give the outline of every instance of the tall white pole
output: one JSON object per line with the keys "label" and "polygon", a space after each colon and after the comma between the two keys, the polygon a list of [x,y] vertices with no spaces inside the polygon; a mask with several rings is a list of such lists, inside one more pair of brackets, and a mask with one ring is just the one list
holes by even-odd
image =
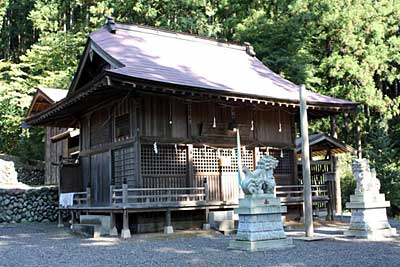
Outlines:
{"label": "tall white pole", "polygon": [[312,210],[312,198],[311,185],[310,162],[310,153],[309,142],[308,127],[306,91],[305,86],[301,84],[300,89],[300,120],[301,126],[302,148],[302,163],[303,185],[304,211],[305,233],[306,237],[313,237],[314,233],[313,225]]}

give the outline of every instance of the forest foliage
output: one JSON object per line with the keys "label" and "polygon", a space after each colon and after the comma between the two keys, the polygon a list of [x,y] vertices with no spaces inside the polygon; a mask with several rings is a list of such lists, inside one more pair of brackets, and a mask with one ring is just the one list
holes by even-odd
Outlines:
{"label": "forest foliage", "polygon": [[[39,129],[21,129],[21,125],[35,87],[42,86],[67,89],[75,71],[88,34],[101,26],[106,15],[111,16],[117,21],[153,26],[228,40],[252,43],[260,59],[275,72],[296,83],[304,83],[310,90],[359,102],[358,112],[337,117],[339,139],[357,147],[358,138],[364,147],[363,156],[368,157],[376,168],[384,190],[396,207],[400,207],[400,190],[399,186],[400,168],[400,118],[399,114],[400,76],[400,41],[399,34],[400,0],[319,0],[272,0],[268,1],[242,0],[136,0],[130,1],[94,0],[0,0],[0,151],[27,157],[41,158],[43,151]],[[324,120],[313,123],[313,129],[329,133],[329,120]]]}

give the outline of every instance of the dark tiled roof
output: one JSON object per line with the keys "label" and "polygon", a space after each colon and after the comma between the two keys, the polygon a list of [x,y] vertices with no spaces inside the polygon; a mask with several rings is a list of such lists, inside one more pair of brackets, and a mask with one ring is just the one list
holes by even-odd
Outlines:
{"label": "dark tiled roof", "polygon": [[[134,25],[127,25],[116,23],[116,33],[110,33],[105,27],[90,34],[90,39],[106,54],[119,64],[108,72],[124,75],[135,78],[177,85],[217,91],[224,91],[231,94],[255,96],[294,102],[299,102],[299,89],[297,85],[279,76],[266,67],[262,62],[246,53],[246,46],[242,46],[196,36],[171,32]],[[315,93],[308,91],[308,103],[318,103],[330,105],[355,105],[356,103]]]}

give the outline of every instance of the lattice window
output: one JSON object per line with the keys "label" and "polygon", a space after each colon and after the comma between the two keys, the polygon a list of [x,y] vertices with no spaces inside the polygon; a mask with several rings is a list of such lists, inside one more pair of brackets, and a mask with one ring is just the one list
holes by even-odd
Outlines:
{"label": "lattice window", "polygon": [[[291,175],[293,172],[294,165],[293,156],[293,150],[287,149],[279,150],[281,149],[269,149],[269,155],[275,157],[278,161],[279,159],[279,163],[274,172],[276,174],[286,174]],[[260,158],[265,155],[267,155],[267,149],[265,148],[260,148],[259,153],[259,157],[257,158]],[[282,155],[283,153],[283,157],[281,157]]]}
{"label": "lattice window", "polygon": [[91,146],[94,146],[109,143],[110,141],[110,115],[107,109],[102,109],[104,110],[97,111],[92,114],[90,121],[90,138]]}
{"label": "lattice window", "polygon": [[135,172],[135,154],[134,147],[130,146],[132,147],[127,147],[115,150],[114,150],[112,154],[113,158],[113,181],[116,186],[121,186],[124,181],[128,182],[128,186],[132,187],[136,185]]}
{"label": "lattice window", "polygon": [[[193,159],[194,171],[200,173],[207,172],[211,173],[215,173],[220,171],[225,172],[237,172],[238,169],[237,164],[237,150],[232,148],[233,149],[221,148],[217,149],[206,147],[194,147],[193,150]],[[251,171],[254,168],[253,163],[253,150],[249,149],[243,150],[242,148],[241,153],[242,166],[243,165],[247,166]],[[220,159],[222,159],[230,161],[230,164],[224,164],[220,168]]]}
{"label": "lattice window", "polygon": [[117,116],[115,119],[115,139],[118,141],[127,139],[130,135],[130,124],[129,120],[130,118],[129,114],[122,114],[124,115]]}
{"label": "lattice window", "polygon": [[214,173],[219,172],[219,159],[215,150],[211,148],[205,147],[194,147],[193,150],[193,162],[194,172],[203,173],[209,172],[210,173]]}
{"label": "lattice window", "polygon": [[177,146],[176,148],[172,145],[157,145],[158,154],[155,153],[153,145],[142,145],[141,150],[141,171],[143,175],[177,175],[182,174],[182,175],[187,173],[187,150],[185,146]]}

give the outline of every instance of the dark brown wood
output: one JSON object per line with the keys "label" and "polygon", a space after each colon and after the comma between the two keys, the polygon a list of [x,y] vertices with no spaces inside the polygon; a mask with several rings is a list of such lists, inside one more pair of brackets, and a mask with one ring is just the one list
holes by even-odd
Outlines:
{"label": "dark brown wood", "polygon": [[91,185],[94,205],[101,205],[108,204],[110,196],[109,195],[109,186],[111,182],[111,178],[109,175],[109,161],[111,160],[107,151],[102,153],[95,154],[90,157],[91,161],[91,167],[90,165],[91,175]]}
{"label": "dark brown wood", "polygon": [[[118,98],[114,97],[108,104],[97,105],[81,115],[81,150],[82,180],[85,186],[90,183],[94,211],[99,206],[115,207],[122,203],[146,207],[155,210],[167,207],[184,208],[200,207],[210,203],[229,203],[233,205],[237,203],[239,192],[237,169],[237,156],[235,150],[235,136],[229,125],[234,120],[241,133],[241,142],[246,147],[241,150],[242,163],[253,171],[260,157],[268,153],[280,160],[275,175],[278,184],[292,184],[296,174],[295,165],[296,160],[294,150],[294,114],[292,109],[285,106],[271,106],[267,109],[264,104],[244,102],[231,99],[216,98],[206,101],[196,101],[195,97],[174,97],[170,95],[162,95],[133,92],[128,96],[126,91]],[[205,192],[199,189],[178,193],[177,188],[189,188],[187,187],[208,188]],[[136,188],[157,189],[149,192],[130,190]],[[124,181],[128,182],[125,189],[119,191]],[[179,200],[183,204],[167,204]],[[216,130],[213,126],[214,115],[216,120]],[[157,154],[153,144],[157,142]],[[170,192],[162,191],[169,188]]]}

